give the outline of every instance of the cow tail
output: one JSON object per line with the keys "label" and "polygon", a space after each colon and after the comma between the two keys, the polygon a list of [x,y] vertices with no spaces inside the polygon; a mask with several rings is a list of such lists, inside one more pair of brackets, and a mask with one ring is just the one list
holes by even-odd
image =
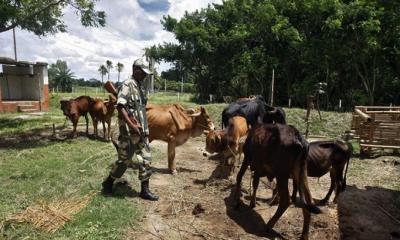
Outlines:
{"label": "cow tail", "polygon": [[113,144],[117,151],[118,153],[119,149],[117,142],[113,139],[111,139],[112,144]]}
{"label": "cow tail", "polygon": [[[300,161],[300,171],[298,183],[299,187],[299,193],[302,207],[307,209],[309,212],[317,214],[321,213],[321,210],[311,202],[306,202],[305,198],[304,197],[304,192],[307,191],[309,192],[309,189],[305,189],[304,183],[303,179],[306,179],[307,182],[307,175],[305,175],[305,174],[307,170],[307,158],[309,149],[309,145],[307,141],[300,135],[301,143],[302,146],[301,151],[301,155],[299,159]],[[310,198],[312,199],[310,193],[307,194],[310,194]]]}
{"label": "cow tail", "polygon": [[346,188],[346,179],[348,167],[352,153],[353,153],[353,148],[350,142],[346,141],[347,145],[348,148],[346,152],[346,156],[347,160],[344,174],[343,179],[342,189],[340,190],[344,191]]}

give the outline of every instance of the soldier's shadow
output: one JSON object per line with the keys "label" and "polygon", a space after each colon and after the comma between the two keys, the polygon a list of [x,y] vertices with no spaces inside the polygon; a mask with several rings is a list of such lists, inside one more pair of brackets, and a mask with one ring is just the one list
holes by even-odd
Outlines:
{"label": "soldier's shadow", "polygon": [[139,192],[132,188],[132,186],[127,183],[123,182],[120,182],[115,184],[114,183],[112,197],[119,198],[126,198],[126,197],[130,198],[134,198],[139,197]]}

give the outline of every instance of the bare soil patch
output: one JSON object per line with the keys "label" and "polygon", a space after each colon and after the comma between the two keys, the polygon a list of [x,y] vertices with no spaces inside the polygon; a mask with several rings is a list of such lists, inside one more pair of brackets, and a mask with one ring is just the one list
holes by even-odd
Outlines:
{"label": "bare soil patch", "polygon": [[[220,178],[224,169],[217,160],[212,160],[203,155],[204,151],[204,142],[202,138],[191,139],[184,145],[177,149],[177,164],[179,173],[175,177],[166,173],[166,144],[161,142],[152,142],[153,148],[159,148],[164,159],[156,161],[153,165],[156,171],[151,180],[152,189],[161,196],[159,202],[147,202],[137,199],[133,200],[144,209],[145,215],[141,222],[135,228],[128,231],[126,235],[128,239],[257,239],[261,237],[274,240],[276,236],[269,236],[265,234],[265,224],[275,212],[277,207],[268,205],[272,192],[266,178],[262,179],[257,196],[257,205],[255,209],[244,206],[238,210],[234,209],[232,194],[235,185],[233,181]],[[348,176],[348,187],[338,200],[338,204],[331,203],[327,206],[321,206],[323,213],[318,215],[312,215],[312,222],[310,230],[310,239],[397,239],[400,229],[400,212],[398,208],[400,200],[400,192],[375,185],[376,181],[368,181],[372,178],[379,178],[379,174],[388,174],[379,170],[383,168],[393,168],[393,181],[399,181],[399,170],[396,164],[389,164],[379,159],[363,160],[354,159],[350,161],[362,161],[363,173],[374,173],[370,176],[356,177]],[[278,222],[274,229],[285,239],[298,239],[301,234],[303,220],[301,210],[292,204]],[[314,198],[319,199],[323,198],[328,190],[330,182],[329,174],[320,179],[309,178],[310,187]],[[245,204],[249,204],[250,172],[245,175],[243,186],[244,192],[242,198]],[[355,166],[351,163],[350,168],[360,166]]]}

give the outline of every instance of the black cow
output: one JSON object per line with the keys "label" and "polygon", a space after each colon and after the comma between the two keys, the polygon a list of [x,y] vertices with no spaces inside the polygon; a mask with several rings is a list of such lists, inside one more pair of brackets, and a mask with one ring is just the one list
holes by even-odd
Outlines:
{"label": "black cow", "polygon": [[232,103],[225,108],[222,113],[222,128],[227,127],[230,119],[233,117],[238,116],[244,117],[246,120],[248,125],[253,126],[257,123],[261,123],[265,114],[265,110],[263,102],[259,100],[255,99],[256,100],[248,100],[237,102]]}
{"label": "black cow", "polygon": [[321,212],[319,208],[314,205],[312,197],[308,187],[306,172],[306,160],[308,152],[308,143],[293,126],[278,124],[260,124],[251,129],[244,146],[244,151],[245,157],[237,177],[237,186],[235,196],[237,202],[237,206],[240,206],[241,181],[246,170],[249,166],[254,173],[253,186],[254,196],[257,189],[260,177],[267,176],[270,181],[276,178],[278,191],[280,196],[278,209],[274,215],[267,224],[267,229],[272,229],[276,223],[289,206],[290,204],[288,184],[288,180],[291,175],[299,187],[301,204],[304,219],[301,239],[308,239],[309,225],[311,218],[310,212],[317,213]]}
{"label": "black cow", "polygon": [[286,116],[284,110],[280,107],[272,107],[267,105],[266,109],[267,109],[263,118],[263,122],[266,123],[275,123],[286,124]]}
{"label": "black cow", "polygon": [[242,100],[232,103],[225,108],[222,113],[222,119],[221,123],[223,128],[227,126],[229,119],[235,116],[240,116],[245,117],[248,125],[254,127],[256,123],[277,123],[286,124],[285,113],[282,108],[276,107],[272,107],[267,105],[263,97],[257,95],[254,99]]}

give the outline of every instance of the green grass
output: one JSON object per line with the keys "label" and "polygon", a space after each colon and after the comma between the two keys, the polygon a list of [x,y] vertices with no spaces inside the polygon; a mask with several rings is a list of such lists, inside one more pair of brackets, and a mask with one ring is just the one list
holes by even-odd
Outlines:
{"label": "green grass", "polygon": [[176,103],[178,102],[184,106],[190,106],[194,104],[191,101],[192,97],[193,99],[193,94],[185,93],[181,94],[175,93],[169,92],[163,93],[165,92],[157,92],[159,93],[151,94],[149,97],[149,103],[156,104],[165,104]]}
{"label": "green grass", "polygon": [[[62,199],[81,197],[92,192],[97,192],[101,189],[100,184],[109,171],[107,167],[116,159],[115,150],[110,144],[85,138],[61,141],[54,140],[40,139],[15,143],[8,147],[0,150],[0,221],[5,219],[9,215],[41,201],[52,202]],[[116,197],[105,197],[100,194],[96,194],[90,204],[85,208],[70,222],[61,230],[52,235],[35,229],[29,225],[6,226],[3,234],[10,239],[22,239],[28,236],[33,236],[37,239],[118,239],[123,235],[126,227],[134,223],[141,216],[140,212],[132,202],[125,199],[130,197],[130,193],[122,189]],[[133,184],[133,189],[136,189],[136,174],[129,170],[127,176]]]}

